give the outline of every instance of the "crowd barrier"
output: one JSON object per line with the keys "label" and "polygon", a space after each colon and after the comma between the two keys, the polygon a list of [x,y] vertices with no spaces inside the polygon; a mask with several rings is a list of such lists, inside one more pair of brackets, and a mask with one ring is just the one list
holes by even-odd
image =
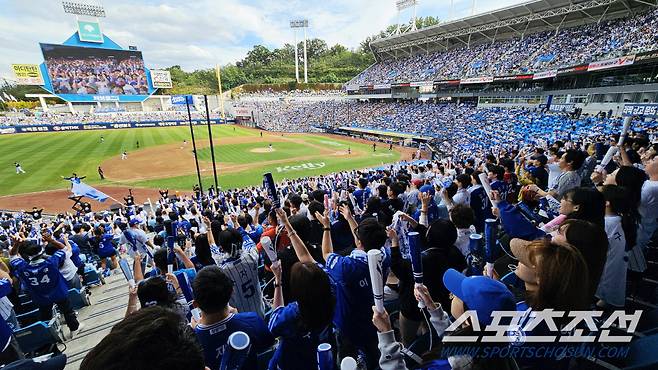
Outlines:
{"label": "crowd barrier", "polygon": [[[162,127],[184,126],[189,125],[189,121],[185,120],[155,120],[153,121],[129,122],[102,122],[71,124],[48,124],[20,125],[4,127],[0,127],[0,134],[14,134],[23,133],[46,132],[81,131],[94,130],[118,129],[139,128]],[[213,118],[209,121],[214,124],[234,123],[233,119],[222,120],[224,119]],[[195,125],[204,125],[208,122],[204,119],[193,119],[192,122]]]}

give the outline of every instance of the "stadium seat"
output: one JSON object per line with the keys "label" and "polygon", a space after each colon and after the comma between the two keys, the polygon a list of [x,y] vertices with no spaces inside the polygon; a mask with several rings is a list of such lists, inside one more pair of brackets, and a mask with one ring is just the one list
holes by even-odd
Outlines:
{"label": "stadium seat", "polygon": [[86,289],[79,290],[74,288],[69,290],[68,295],[69,300],[71,305],[74,310],[78,310],[82,308],[90,305],[89,298]]}
{"label": "stadium seat", "polygon": [[27,354],[34,354],[39,351],[45,350],[47,352],[52,352],[52,348],[62,341],[58,334],[56,327],[56,318],[52,318],[49,322],[39,321],[33,324],[15,331],[14,330],[14,335],[22,351]]}
{"label": "stadium seat", "polygon": [[16,317],[21,327],[25,327],[30,325],[38,321],[40,316],[39,313],[39,309],[37,308],[30,311],[21,314],[17,314]]}
{"label": "stadium seat", "polygon": [[640,334],[644,336],[650,336],[648,335],[658,334],[658,308],[643,312],[640,320],[636,329],[636,334]]}
{"label": "stadium seat", "polygon": [[102,285],[103,283],[96,269],[93,265],[88,263],[89,264],[86,264],[84,268],[83,283],[85,286],[91,286]]}

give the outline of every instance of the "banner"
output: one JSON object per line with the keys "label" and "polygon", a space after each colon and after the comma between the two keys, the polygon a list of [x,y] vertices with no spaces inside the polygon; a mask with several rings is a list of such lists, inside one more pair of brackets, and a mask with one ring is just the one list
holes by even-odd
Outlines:
{"label": "banner", "polygon": [[191,95],[172,95],[171,98],[171,103],[174,105],[178,105],[193,104],[193,96]]}
{"label": "banner", "polygon": [[651,61],[658,59],[658,50],[652,50],[654,51],[650,51],[642,53],[636,54],[635,61],[635,63],[643,63]]}
{"label": "banner", "polygon": [[39,65],[33,64],[12,64],[11,67],[17,80],[19,85],[43,85],[44,82]]}
{"label": "banner", "polygon": [[463,84],[473,84],[490,83],[494,81],[494,78],[491,76],[487,76],[483,77],[477,77],[462,79],[460,83]]}
{"label": "banner", "polygon": [[170,72],[166,70],[150,70],[151,76],[152,87],[157,88],[166,88],[168,89],[173,87]]}
{"label": "banner", "polygon": [[549,78],[553,78],[557,76],[558,71],[559,70],[555,69],[553,70],[552,70],[536,73],[533,76],[533,80],[536,80]]}
{"label": "banner", "polygon": [[447,80],[435,81],[435,85],[459,85],[461,81],[462,80],[456,79],[452,79],[454,80]]}
{"label": "banner", "polygon": [[577,105],[573,104],[565,103],[567,104],[551,104],[549,110],[553,112],[566,112],[570,113],[573,112]]}
{"label": "banner", "polygon": [[[92,130],[120,129],[137,128],[184,126],[189,125],[189,122],[185,120],[167,120],[165,121],[124,122],[101,122],[89,124],[74,124],[34,125],[19,125],[0,128],[0,135],[5,134],[45,132],[87,131]],[[210,118],[211,124],[221,124],[234,122],[233,119],[224,120],[217,118]],[[192,122],[195,125],[206,125],[206,119],[193,119]]]}
{"label": "banner", "polygon": [[251,117],[252,108],[248,107],[235,107],[234,109],[234,113],[235,117]]}
{"label": "banner", "polygon": [[622,111],[622,116],[626,117],[629,116],[642,116],[652,118],[658,117],[658,104],[625,104],[625,105]]}
{"label": "banner", "polygon": [[522,75],[517,75],[501,76],[497,76],[493,78],[494,83],[495,82],[504,82],[515,81],[528,80],[533,79],[533,75],[531,74],[526,74]]}
{"label": "banner", "polygon": [[95,21],[88,21],[78,20],[78,33],[80,41],[86,42],[99,43],[103,43],[104,41],[102,32],[100,27],[100,23]]}
{"label": "banner", "polygon": [[434,83],[432,82],[434,81],[419,81],[415,82],[411,82],[410,84],[410,87],[432,87]]}
{"label": "banner", "polygon": [[579,73],[586,72],[588,69],[589,64],[582,64],[580,65],[561,68],[558,69],[557,76],[566,75],[566,74]]}
{"label": "banner", "polygon": [[373,88],[376,90],[386,89],[390,89],[391,88],[391,84],[378,84],[373,86]]}
{"label": "banner", "polygon": [[588,71],[592,71],[601,70],[620,67],[634,64],[635,59],[635,55],[630,55],[628,56],[624,56],[616,58],[599,61],[594,62],[590,63],[588,67]]}

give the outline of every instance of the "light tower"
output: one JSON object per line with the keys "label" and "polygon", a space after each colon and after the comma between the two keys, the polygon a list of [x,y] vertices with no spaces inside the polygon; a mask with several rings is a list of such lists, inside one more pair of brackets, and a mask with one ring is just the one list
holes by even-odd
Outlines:
{"label": "light tower", "polygon": [[308,19],[303,19],[299,20],[290,20],[290,27],[294,30],[295,44],[295,65],[296,81],[299,82],[298,50],[297,35],[296,28],[304,28],[304,39],[303,43],[304,51],[303,49],[304,63],[304,83],[308,83],[307,64],[307,48],[306,43],[307,39],[306,30],[308,27]]}
{"label": "light tower", "polygon": [[413,7],[413,18],[412,16],[410,27],[408,31],[416,31],[416,6],[419,2],[416,0],[396,0],[395,4],[397,9],[397,22],[396,29],[393,34],[401,34],[403,31],[400,26],[399,20],[401,11],[408,8]]}

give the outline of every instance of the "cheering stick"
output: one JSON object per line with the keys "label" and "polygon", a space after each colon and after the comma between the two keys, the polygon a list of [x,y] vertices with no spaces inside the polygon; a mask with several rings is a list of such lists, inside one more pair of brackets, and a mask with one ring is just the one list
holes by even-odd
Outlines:
{"label": "cheering stick", "polygon": [[251,343],[250,342],[250,338],[244,331],[236,331],[229,336],[227,345],[222,358],[220,366],[220,370],[241,370],[248,357]]}
{"label": "cheering stick", "polygon": [[120,259],[119,261],[119,265],[130,287],[133,288],[135,285],[135,281],[133,275],[133,274],[128,263],[126,259]]}
{"label": "cheering stick", "polygon": [[278,194],[275,182],[274,183],[273,177],[271,173],[265,173],[263,176],[263,182],[273,202],[273,208],[275,209],[280,208],[281,204]]}
{"label": "cheering stick", "polygon": [[342,359],[340,366],[340,370],[356,370],[357,368],[357,364],[356,360],[352,357],[346,357]]}
{"label": "cheering stick", "polygon": [[629,130],[632,118],[633,117],[625,117],[622,130],[619,138],[617,146],[612,146],[609,148],[600,164],[597,167],[597,171],[600,172],[609,164],[613,157],[617,152],[619,150],[619,146],[623,145],[626,136]]}
{"label": "cheering stick", "polygon": [[480,173],[478,176],[483,187],[491,203],[494,204],[493,200],[492,191],[487,175],[484,173]]}
{"label": "cheering stick", "polygon": [[498,246],[496,238],[497,219],[486,219],[485,222],[484,239],[485,237],[485,251],[486,273],[488,277],[493,277],[493,271],[494,263],[498,255]]}
{"label": "cheering stick", "polygon": [[320,343],[317,348],[317,354],[318,370],[335,370],[335,365],[333,357],[332,348],[331,344],[327,343]]}
{"label": "cheering stick", "polygon": [[[418,242],[419,233],[412,231],[407,234],[409,242],[409,251],[413,273],[414,282],[416,286],[423,285],[423,279],[422,260],[420,246]],[[422,301],[418,301],[418,308],[424,308],[425,306]]]}
{"label": "cheering stick", "polygon": [[272,242],[270,237],[266,236],[265,236],[261,238],[261,243],[262,247],[265,252],[271,263],[275,263],[277,260],[277,253],[275,247]]}
{"label": "cheering stick", "polygon": [[371,284],[375,306],[378,312],[382,313],[384,312],[383,295],[384,286],[383,277],[383,269],[382,265],[383,259],[383,254],[381,250],[373,249],[367,252],[368,265],[371,279]]}

